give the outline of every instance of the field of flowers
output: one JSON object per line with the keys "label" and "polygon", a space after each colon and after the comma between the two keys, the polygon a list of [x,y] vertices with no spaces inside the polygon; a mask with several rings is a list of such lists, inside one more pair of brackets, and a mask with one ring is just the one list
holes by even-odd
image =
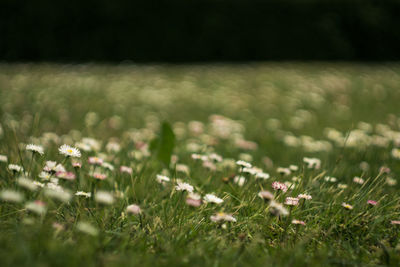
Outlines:
{"label": "field of flowers", "polygon": [[400,171],[400,65],[310,64],[269,63],[241,65],[136,65],[0,65],[0,250],[1,266],[129,266],[133,265],[204,266],[383,266],[398,266],[400,259],[400,200],[398,179]]}

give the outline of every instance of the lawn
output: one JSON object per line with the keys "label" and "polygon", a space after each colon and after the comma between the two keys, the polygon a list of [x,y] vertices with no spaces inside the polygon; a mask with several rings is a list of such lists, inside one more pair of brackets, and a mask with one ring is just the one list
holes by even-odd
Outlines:
{"label": "lawn", "polygon": [[106,65],[0,64],[0,250],[1,266],[279,266],[398,266],[400,259],[400,200],[398,179],[400,171],[400,66],[395,64],[303,63],[267,63],[263,64],[167,65]]}

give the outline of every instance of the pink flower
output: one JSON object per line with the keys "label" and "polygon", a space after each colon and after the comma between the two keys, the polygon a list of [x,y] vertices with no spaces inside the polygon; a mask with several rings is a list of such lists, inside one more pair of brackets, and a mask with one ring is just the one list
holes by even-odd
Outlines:
{"label": "pink flower", "polygon": [[294,219],[294,221],[293,219],[291,223],[294,224],[299,225],[303,225],[303,226],[307,224],[303,221]]}
{"label": "pink flower", "polygon": [[120,172],[129,174],[131,175],[133,171],[132,168],[131,168],[127,166],[121,166],[120,168]]}
{"label": "pink flower", "polygon": [[367,204],[369,204],[373,206],[377,205],[378,203],[378,202],[373,200],[369,200],[368,199]]}
{"label": "pink flower", "polygon": [[73,167],[79,169],[82,167],[82,164],[78,162],[76,162],[72,164]]}
{"label": "pink flower", "polygon": [[103,163],[103,159],[96,157],[89,157],[88,159],[88,163],[92,165],[102,165]]}
{"label": "pink flower", "polygon": [[70,172],[57,172],[56,175],[57,179],[58,178],[69,180],[74,180],[76,177],[74,173]]}
{"label": "pink flower", "polygon": [[127,213],[128,213],[136,215],[141,214],[142,210],[141,212],[141,209],[138,205],[132,204],[128,206],[127,207],[126,209]]}
{"label": "pink flower", "polygon": [[395,220],[391,221],[391,224],[396,225],[400,225],[400,220]]}
{"label": "pink flower", "polygon": [[387,166],[382,166],[381,168],[380,166],[379,172],[382,173],[387,173],[387,174],[391,172],[390,168],[386,167]]}
{"label": "pink flower", "polygon": [[287,205],[292,206],[297,206],[299,203],[299,199],[297,198],[292,197],[288,197],[285,199],[285,203],[283,204]]}
{"label": "pink flower", "polygon": [[102,180],[104,180],[108,177],[104,174],[100,173],[94,173],[93,176],[95,179]]}
{"label": "pink flower", "polygon": [[202,200],[201,199],[197,199],[189,198],[189,196],[186,200],[186,204],[193,207],[197,207],[201,206],[202,202]]}
{"label": "pink flower", "polygon": [[277,181],[276,181],[272,183],[272,188],[275,190],[283,190],[281,191],[286,192],[288,188],[287,187],[286,185]]}
{"label": "pink flower", "polygon": [[202,202],[201,196],[199,194],[193,193],[189,193],[188,197],[186,199],[186,204],[193,207],[197,207],[201,206]]}

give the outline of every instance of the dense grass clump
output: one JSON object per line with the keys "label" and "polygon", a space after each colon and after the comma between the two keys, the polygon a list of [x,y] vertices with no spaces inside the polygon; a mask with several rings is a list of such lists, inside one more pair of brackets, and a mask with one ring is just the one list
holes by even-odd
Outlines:
{"label": "dense grass clump", "polygon": [[80,266],[169,265],[227,266],[231,265],[274,266],[398,265],[400,258],[400,216],[398,174],[400,170],[400,116],[398,107],[400,99],[400,69],[397,65],[375,66],[328,64],[267,64],[261,65],[192,66],[0,65],[0,254],[2,266]]}

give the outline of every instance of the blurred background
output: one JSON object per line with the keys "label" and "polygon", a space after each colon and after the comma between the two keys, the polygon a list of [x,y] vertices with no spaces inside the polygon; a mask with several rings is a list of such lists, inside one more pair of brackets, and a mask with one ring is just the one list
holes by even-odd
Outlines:
{"label": "blurred background", "polygon": [[118,62],[122,61],[147,62],[180,62],[296,60],[385,61],[400,60],[400,1],[396,0],[189,0],[125,0],[121,1],[99,0],[74,1],[68,0],[38,0],[34,1],[0,0],[0,60],[8,62],[32,61],[77,62]]}

